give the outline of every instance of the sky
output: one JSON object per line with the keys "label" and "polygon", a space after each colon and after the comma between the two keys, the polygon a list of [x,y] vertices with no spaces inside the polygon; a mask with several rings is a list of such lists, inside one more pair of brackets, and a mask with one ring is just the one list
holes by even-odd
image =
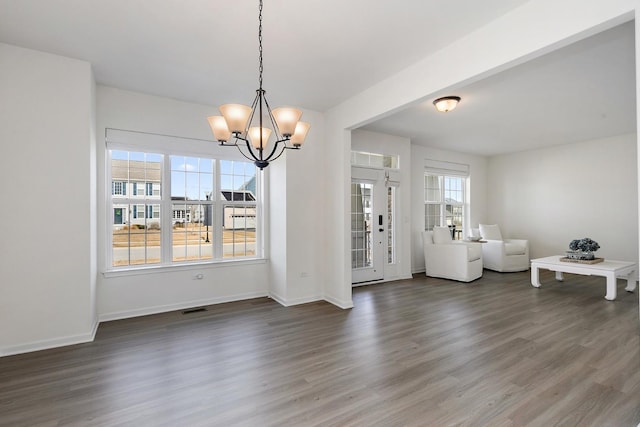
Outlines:
{"label": "sky", "polygon": [[[185,197],[189,200],[206,200],[213,190],[215,160],[211,159],[183,156],[168,156],[171,163],[171,197]],[[255,184],[256,168],[253,163],[242,161],[219,160],[220,170],[221,190],[242,190],[247,189],[255,193]],[[163,158],[162,154],[111,150],[112,159],[116,159],[152,163],[161,163]]]}

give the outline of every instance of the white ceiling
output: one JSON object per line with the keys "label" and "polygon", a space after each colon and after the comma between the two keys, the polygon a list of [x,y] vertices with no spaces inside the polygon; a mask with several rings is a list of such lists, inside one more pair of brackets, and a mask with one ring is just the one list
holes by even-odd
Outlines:
{"label": "white ceiling", "polygon": [[[250,103],[258,84],[258,0],[0,0],[0,41],[20,46],[85,60],[92,63],[97,81],[106,85],[210,105],[232,102]],[[347,0],[265,0],[263,13],[264,85],[273,106],[284,103],[318,111],[324,111],[527,1],[525,0]]]}
{"label": "white ceiling", "polygon": [[[492,155],[529,150],[537,148],[631,133],[636,130],[634,22],[629,22],[480,81],[450,93],[441,93],[422,103],[364,127],[368,130],[411,138],[412,143],[454,151],[486,155]],[[462,98],[457,108],[449,113],[437,113],[431,101],[443,95],[456,95]]]}
{"label": "white ceiling", "polygon": [[[229,102],[251,103],[257,85],[258,69],[257,34],[258,0],[55,0],[0,0],[0,42],[90,61],[99,84],[213,106]],[[526,64],[455,92],[464,99],[456,110],[445,115],[436,113],[429,102],[366,126],[379,131],[410,137],[413,142],[452,150],[488,154],[526,149],[547,144],[635,131],[635,111],[633,29],[629,25],[596,38]],[[318,111],[326,110],[526,2],[528,0],[347,0],[264,0],[264,85],[272,106],[293,105]]]}

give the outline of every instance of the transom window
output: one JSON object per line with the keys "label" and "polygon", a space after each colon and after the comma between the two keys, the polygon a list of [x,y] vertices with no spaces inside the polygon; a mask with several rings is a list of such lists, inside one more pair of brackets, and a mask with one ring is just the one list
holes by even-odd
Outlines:
{"label": "transom window", "polygon": [[133,266],[158,265],[172,265],[178,263],[208,262],[232,258],[249,258],[257,256],[258,204],[256,167],[249,162],[208,157],[184,156],[169,153],[133,151],[110,149],[109,154],[109,167],[112,191],[108,210],[111,214],[112,233],[109,237],[111,250],[110,268],[125,268]]}

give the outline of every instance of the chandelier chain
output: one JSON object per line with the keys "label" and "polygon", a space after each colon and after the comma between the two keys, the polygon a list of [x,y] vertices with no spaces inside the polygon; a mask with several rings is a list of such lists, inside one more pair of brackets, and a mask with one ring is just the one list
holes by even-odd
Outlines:
{"label": "chandelier chain", "polygon": [[258,33],[259,47],[259,89],[262,90],[263,78],[263,58],[262,35],[262,19],[263,1],[261,0],[259,2],[259,29]]}

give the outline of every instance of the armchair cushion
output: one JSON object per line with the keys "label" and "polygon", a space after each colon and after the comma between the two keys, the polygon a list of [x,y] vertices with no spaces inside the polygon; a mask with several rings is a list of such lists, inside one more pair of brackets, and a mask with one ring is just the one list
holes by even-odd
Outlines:
{"label": "armchair cushion", "polygon": [[446,227],[437,226],[433,228],[433,243],[438,244],[451,243],[452,239],[450,228]]}
{"label": "armchair cushion", "polygon": [[503,240],[499,226],[497,224],[489,225],[483,224],[479,224],[480,233],[483,239],[488,240]]}

